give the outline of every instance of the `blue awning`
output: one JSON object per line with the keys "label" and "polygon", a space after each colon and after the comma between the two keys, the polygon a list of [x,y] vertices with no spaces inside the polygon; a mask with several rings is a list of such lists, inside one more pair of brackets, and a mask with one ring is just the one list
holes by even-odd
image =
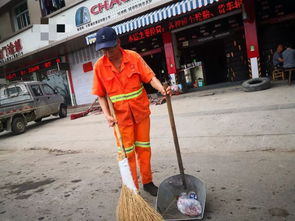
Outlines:
{"label": "blue awning", "polygon": [[[216,2],[220,0],[183,0],[178,2],[157,10],[125,22],[118,24],[112,27],[116,30],[116,31],[118,35],[126,33],[152,24],[164,20],[168,19],[175,16],[183,14],[190,11],[207,5]],[[91,44],[95,42],[95,32],[94,34],[88,35],[86,38],[87,44]]]}
{"label": "blue awning", "polygon": [[116,30],[117,34],[122,34],[154,23],[182,14],[201,7],[205,6],[214,2],[220,1],[218,0],[183,0],[152,12],[136,18],[114,26],[112,27]]}

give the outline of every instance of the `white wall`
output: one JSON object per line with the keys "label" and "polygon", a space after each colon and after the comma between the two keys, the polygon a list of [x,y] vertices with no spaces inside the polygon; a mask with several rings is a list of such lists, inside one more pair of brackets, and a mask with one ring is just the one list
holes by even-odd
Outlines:
{"label": "white wall", "polygon": [[100,53],[95,51],[95,44],[84,49],[75,52],[68,55],[72,76],[73,83],[75,94],[77,105],[87,104],[91,103],[95,100],[96,96],[92,95],[91,90],[92,92],[92,87],[93,71],[87,72],[85,73],[83,70],[83,64],[88,62],[92,62],[93,66],[97,60],[100,56]]}

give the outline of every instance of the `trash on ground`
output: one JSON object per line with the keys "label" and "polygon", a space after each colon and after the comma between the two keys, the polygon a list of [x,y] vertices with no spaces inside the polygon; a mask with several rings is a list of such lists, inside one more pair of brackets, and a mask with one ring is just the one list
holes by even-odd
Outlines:
{"label": "trash on ground", "polygon": [[155,96],[157,97],[153,96],[148,96],[151,104],[160,105],[166,103],[166,98],[163,96]]}

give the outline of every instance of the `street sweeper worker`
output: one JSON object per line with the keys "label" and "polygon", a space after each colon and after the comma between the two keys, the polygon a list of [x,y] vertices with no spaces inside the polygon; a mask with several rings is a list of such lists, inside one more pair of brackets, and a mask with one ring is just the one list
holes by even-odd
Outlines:
{"label": "street sweeper worker", "polygon": [[[94,66],[93,85],[92,93],[98,96],[100,104],[109,126],[113,127],[116,122],[118,124],[123,141],[124,147],[126,151],[131,172],[135,184],[138,190],[139,188],[137,174],[136,157],[138,162],[142,182],[144,190],[155,196],[157,195],[158,187],[154,185],[152,177],[151,164],[150,126],[150,116],[149,101],[142,83],[149,83],[154,88],[159,91],[162,95],[171,94],[169,86],[166,90],[149,67],[139,54],[134,51],[122,49],[115,30],[109,27],[104,27],[97,31],[96,36],[96,50],[103,51],[103,56],[97,60]],[[117,121],[112,117],[107,101],[107,96],[109,96],[115,111]],[[118,146],[119,146],[117,135],[116,137]],[[119,147],[118,151],[121,151]]]}

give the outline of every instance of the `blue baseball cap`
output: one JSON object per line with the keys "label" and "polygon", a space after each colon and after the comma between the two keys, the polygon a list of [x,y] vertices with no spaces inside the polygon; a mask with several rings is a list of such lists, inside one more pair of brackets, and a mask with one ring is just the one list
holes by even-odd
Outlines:
{"label": "blue baseball cap", "polygon": [[117,44],[117,40],[118,38],[116,33],[114,29],[110,27],[104,27],[100,29],[99,29],[96,34],[96,51],[106,48],[110,48],[115,46]]}

